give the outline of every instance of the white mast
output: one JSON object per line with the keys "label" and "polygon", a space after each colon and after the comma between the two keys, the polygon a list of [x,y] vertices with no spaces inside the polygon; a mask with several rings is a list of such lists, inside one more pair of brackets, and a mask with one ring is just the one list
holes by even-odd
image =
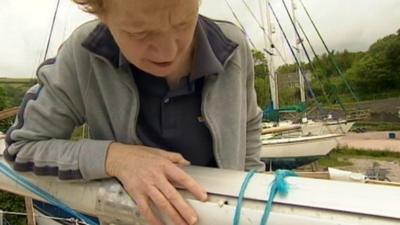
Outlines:
{"label": "white mast", "polygon": [[[264,30],[265,48],[272,54],[268,54],[267,60],[268,60],[269,77],[270,83],[270,88],[271,98],[273,102],[273,109],[277,110],[278,108],[279,110],[279,97],[277,75],[275,69],[274,58],[275,50],[275,46],[273,42],[273,38],[272,33],[273,35],[274,31],[270,15],[270,11],[268,7],[269,1],[270,0],[265,0],[266,6],[266,20],[267,18],[268,32],[265,28]],[[263,26],[265,22],[262,3],[263,0],[259,0],[261,16]],[[268,36],[268,40],[266,39]]]}
{"label": "white mast", "polygon": [[[305,93],[304,82],[304,78],[301,72],[301,70],[299,67],[298,70],[299,82],[301,102],[305,102],[306,98]],[[300,66],[301,64],[301,55],[300,50],[301,38],[296,35],[295,35],[296,51],[296,56],[298,59]],[[296,11],[296,6],[294,2],[294,0],[291,0],[292,8],[292,16],[294,25],[295,33],[296,34],[296,28],[298,21],[297,22]],[[305,73],[304,76],[306,75]]]}

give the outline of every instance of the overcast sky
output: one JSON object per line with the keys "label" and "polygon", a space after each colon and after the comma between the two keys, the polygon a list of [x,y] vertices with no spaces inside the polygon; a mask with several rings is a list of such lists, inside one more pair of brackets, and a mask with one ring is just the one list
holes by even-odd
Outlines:
{"label": "overcast sky", "polygon": [[[365,51],[374,42],[378,39],[395,32],[400,28],[400,0],[303,0],[330,48],[336,50]],[[0,0],[0,77],[32,77],[37,66],[43,59],[50,27],[56,4],[56,0]],[[91,19],[92,17],[82,12],[68,0],[62,0],[55,25],[54,33],[50,45],[50,51],[49,56],[54,56],[57,48],[79,24]],[[241,0],[228,0],[231,4],[256,46],[261,49],[264,45],[262,32]],[[228,20],[237,23],[224,0],[203,0],[201,13],[212,18]],[[318,52],[324,50],[299,3],[296,12],[299,21],[305,29]],[[284,10],[281,0],[272,0],[271,2],[283,24],[293,44],[295,39],[293,29]],[[283,42],[281,32],[276,32],[275,41],[289,62],[293,61],[287,49],[281,46]],[[259,0],[245,0],[258,17],[260,13]],[[275,30],[280,30],[273,19]],[[288,5],[291,1],[287,0]]]}

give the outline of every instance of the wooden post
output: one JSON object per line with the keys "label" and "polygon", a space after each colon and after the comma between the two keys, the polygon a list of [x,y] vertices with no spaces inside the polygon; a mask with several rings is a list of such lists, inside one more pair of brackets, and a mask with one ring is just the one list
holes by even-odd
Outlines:
{"label": "wooden post", "polygon": [[18,112],[19,108],[18,107],[14,107],[14,108],[7,109],[2,111],[0,111],[0,121],[15,116]]}
{"label": "wooden post", "polygon": [[27,216],[27,225],[36,225],[36,221],[35,218],[33,205],[32,198],[28,197],[25,197],[25,204]]}

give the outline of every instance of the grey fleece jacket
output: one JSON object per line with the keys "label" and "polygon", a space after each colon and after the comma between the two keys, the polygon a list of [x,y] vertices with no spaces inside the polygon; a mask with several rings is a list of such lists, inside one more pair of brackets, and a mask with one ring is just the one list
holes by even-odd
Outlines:
{"label": "grey fleece jacket", "polygon": [[[129,72],[129,68],[120,65],[120,53],[103,53],[99,42],[96,48],[91,48],[100,38],[96,37],[94,31],[107,28],[100,26],[98,21],[93,21],[83,25],[75,31],[65,43],[54,64],[42,66],[38,72],[39,84],[28,91],[14,125],[7,133],[5,157],[17,171],[32,171],[39,175],[53,175],[63,179],[80,179],[89,180],[106,178],[105,163],[108,147],[113,141],[128,144],[142,144],[136,133],[136,126],[139,109],[138,91],[133,77]],[[219,73],[206,77],[202,97],[202,114],[213,138],[213,149],[217,164],[220,168],[240,170],[249,169],[264,170],[264,164],[259,160],[261,125],[262,114],[256,102],[252,56],[242,31],[230,23],[200,17],[199,22],[203,26],[209,42],[208,47],[212,49],[216,56],[214,60],[220,67]],[[90,127],[91,138],[77,141],[69,140],[74,128],[85,123]]]}

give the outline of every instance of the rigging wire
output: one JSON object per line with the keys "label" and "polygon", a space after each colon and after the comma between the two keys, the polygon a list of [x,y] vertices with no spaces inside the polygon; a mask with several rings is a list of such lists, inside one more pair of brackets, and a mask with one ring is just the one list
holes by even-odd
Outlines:
{"label": "rigging wire", "polygon": [[50,47],[51,38],[53,33],[55,21],[56,20],[59,7],[60,3],[60,0],[58,0],[56,4],[56,7],[54,15],[53,13],[52,21],[49,33],[48,39],[44,41],[43,41],[46,48],[44,52],[38,54],[38,56],[35,61],[34,59],[33,68],[31,74],[32,79],[33,78],[36,76],[37,68],[39,65],[47,59],[48,52]]}
{"label": "rigging wire", "polygon": [[60,0],[57,0],[57,2],[55,12],[53,16],[53,17],[50,30],[48,39],[46,48],[43,60],[44,62],[47,58],[47,57],[50,45],[51,40],[53,33],[54,27],[58,12],[60,3]]}
{"label": "rigging wire", "polygon": [[228,6],[235,19],[245,34],[249,42],[254,49],[257,49],[254,43],[250,37],[248,33],[243,25],[240,21],[239,18],[233,9],[231,5],[228,0],[225,0],[225,2]]}
{"label": "rigging wire", "polygon": [[[322,63],[320,58],[316,52],[307,35],[303,28],[303,27],[299,22],[298,25],[310,48],[316,61],[318,65],[322,66]],[[316,78],[317,78],[321,85],[321,89],[327,101],[327,103],[331,103],[328,96],[329,96],[326,91],[323,82],[329,82],[328,78],[322,74],[322,80],[319,76],[318,73],[315,73]],[[334,95],[335,99],[333,100],[337,100],[342,110],[346,113],[346,110],[343,103],[335,91]]]}
{"label": "rigging wire", "polygon": [[274,48],[274,49],[278,54],[281,60],[286,64],[288,64],[287,62],[280,51],[276,47],[275,49],[275,45],[273,41],[270,37],[266,35],[266,30],[265,28],[257,18],[252,10],[248,4],[243,0],[242,1],[250,13],[252,17],[255,21],[259,27],[263,32],[264,37],[266,36],[268,39],[270,43],[271,48]]}
{"label": "rigging wire", "polygon": [[280,29],[283,34],[288,45],[291,53],[296,63],[299,68],[300,72],[303,77],[305,81],[306,86],[307,84],[308,93],[313,100],[314,100],[317,105],[317,109],[320,111],[322,111],[322,109],[311,87],[311,86],[306,77],[303,69],[296,55],[293,50],[293,49],[290,45],[290,43],[288,39],[285,31],[284,31],[282,26],[275,12],[275,11],[270,3],[268,3],[269,8],[270,8],[273,15]]}
{"label": "rigging wire", "polygon": [[[321,81],[319,77],[316,73],[316,69],[311,59],[305,46],[304,45],[302,37],[300,35],[294,20],[290,14],[289,10],[286,3],[285,4],[285,0],[282,0],[283,5],[293,27],[295,31],[295,33],[304,52],[311,68],[311,70],[316,76],[316,77],[319,81],[321,83]],[[326,98],[327,103],[329,103],[329,100],[325,91],[325,90],[322,85],[321,86],[322,90],[325,98]],[[301,24],[298,22],[297,20],[297,24]],[[308,41],[308,38],[307,39]]]}
{"label": "rigging wire", "polygon": [[320,32],[309,13],[302,0],[299,0],[301,4],[309,19],[317,33],[324,46],[330,60],[341,77],[346,86],[350,92],[352,96],[356,101],[358,103],[359,103],[359,99],[358,98],[349,84],[343,73],[339,67],[338,64],[333,56],[331,51],[329,49]]}
{"label": "rigging wire", "polygon": [[302,48],[303,49],[305,54],[308,61],[311,65],[312,66],[310,57],[309,56],[308,52],[305,47],[301,37],[296,26],[294,21],[292,17],[284,0],[282,0],[282,2],[289,18],[291,22],[292,26],[293,25],[295,32],[296,35],[298,39],[300,44],[301,44]]}

